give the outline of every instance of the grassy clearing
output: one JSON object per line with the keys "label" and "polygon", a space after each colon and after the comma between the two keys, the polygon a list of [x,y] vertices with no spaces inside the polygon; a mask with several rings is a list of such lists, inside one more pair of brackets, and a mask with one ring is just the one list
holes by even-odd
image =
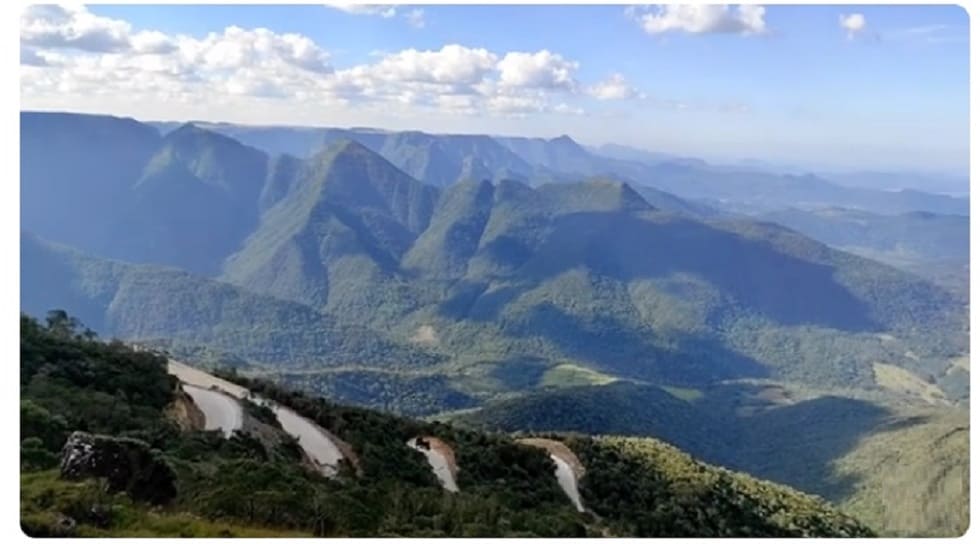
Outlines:
{"label": "grassy clearing", "polygon": [[[262,528],[210,521],[188,513],[159,508],[152,508],[134,503],[123,494],[109,495],[102,491],[96,481],[69,482],[60,479],[57,470],[21,474],[21,521],[23,531],[33,536],[122,537],[247,537],[258,538],[281,537],[310,537],[309,533],[272,528]],[[76,521],[75,530],[66,534],[59,526],[58,519],[66,515]]]}
{"label": "grassy clearing", "polygon": [[838,505],[885,536],[916,536],[951,537],[963,535],[969,525],[969,414],[965,409],[940,413],[910,413],[897,417],[863,439],[850,451],[834,463],[837,475],[843,479],[856,478],[860,483],[853,493]]}
{"label": "grassy clearing", "polygon": [[948,404],[948,400],[943,392],[936,384],[930,383],[909,371],[899,367],[881,362],[874,362],[873,366],[876,384],[887,390],[916,397],[930,404]]}
{"label": "grassy clearing", "polygon": [[604,385],[615,382],[619,379],[614,377],[594,370],[570,363],[563,363],[551,368],[544,373],[538,383],[539,387],[570,387],[588,385]]}
{"label": "grassy clearing", "polygon": [[676,398],[689,402],[694,402],[703,398],[705,393],[697,389],[672,386],[660,386],[662,389]]}

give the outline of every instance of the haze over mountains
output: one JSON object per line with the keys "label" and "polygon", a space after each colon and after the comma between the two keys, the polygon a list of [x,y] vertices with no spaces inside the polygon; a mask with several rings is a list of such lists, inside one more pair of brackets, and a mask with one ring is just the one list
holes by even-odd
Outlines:
{"label": "haze over mountains", "polygon": [[[965,275],[937,284],[929,261],[968,266],[968,199],[917,191],[848,187],[811,175],[781,175],[609,148],[593,153],[566,136],[547,139],[323,128],[251,127],[214,123],[148,124],[114,117],[22,112],[22,308],[33,316],[61,307],[104,335],[155,343],[204,364],[223,362],[346,401],[420,416],[490,406],[463,421],[516,431],[546,419],[547,405],[598,406],[610,383],[619,382],[625,407],[595,423],[590,414],[569,414],[562,429],[658,436],[715,462],[737,466],[844,502],[865,500],[830,467],[861,440],[885,432],[888,416],[918,430],[915,417],[955,422],[969,401]],[[787,429],[766,450],[757,435],[744,434],[738,454],[714,457],[718,446],[697,429],[749,429],[769,412],[784,401],[809,415],[823,431],[849,414],[866,414],[834,447],[824,450],[812,471],[789,465],[794,446]],[[628,425],[639,406],[660,405],[663,424]],[[761,383],[789,392],[786,400],[757,397]],[[676,416],[703,422],[684,428],[668,423]],[[914,530],[937,530],[938,518],[927,518]],[[928,416],[892,410],[912,404]],[[869,460],[854,478],[872,474]],[[963,495],[940,498],[955,504]]]}

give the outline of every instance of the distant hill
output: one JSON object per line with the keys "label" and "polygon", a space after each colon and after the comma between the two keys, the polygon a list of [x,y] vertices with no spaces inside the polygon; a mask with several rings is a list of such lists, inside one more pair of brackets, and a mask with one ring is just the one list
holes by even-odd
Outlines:
{"label": "distant hill", "polygon": [[[269,153],[309,157],[339,139],[350,139],[360,142],[423,182],[443,186],[461,179],[518,179],[534,185],[552,182],[579,181],[592,176],[616,177],[637,186],[649,186],[688,200],[703,201],[710,206],[736,212],[760,213],[794,207],[810,209],[830,207],[852,207],[883,215],[924,211],[935,213],[968,215],[968,199],[961,195],[969,190],[964,179],[903,173],[861,172],[819,175],[799,173],[799,169],[780,169],[749,161],[734,165],[713,165],[699,159],[679,157],[610,144],[594,149],[584,147],[568,136],[545,138],[429,134],[416,131],[399,132],[360,128],[349,129],[304,127],[257,127],[220,123],[196,123],[204,128],[225,134]],[[171,129],[173,124],[157,123],[160,128]]]}
{"label": "distant hill", "polygon": [[232,139],[188,125],[172,130],[163,139],[151,128],[129,119],[67,114],[25,113],[21,115],[24,138],[22,146],[23,228],[40,236],[112,258],[177,266],[203,274],[216,274],[222,261],[255,227],[259,214],[257,200],[266,178],[267,160],[265,155]]}
{"label": "distant hill", "polygon": [[844,208],[827,208],[814,210],[789,209],[762,214],[757,218],[787,226],[821,242],[892,265],[927,278],[957,293],[965,299],[969,292],[969,216],[945,215],[926,212],[914,212],[892,215],[885,215]]}
{"label": "distant hill", "polygon": [[142,174],[146,164],[161,145],[162,138],[155,129],[134,120],[107,116],[95,116],[60,113],[22,112],[20,116],[21,134],[20,160],[21,176],[21,227],[43,236],[102,254],[113,253],[118,235],[116,218],[120,207],[124,209],[131,199],[132,187]]}
{"label": "distant hill", "polygon": [[922,191],[955,195],[968,195],[970,190],[969,176],[959,176],[944,174],[935,174],[907,172],[857,171],[855,172],[827,173],[822,176],[843,186],[888,190],[912,189]]}

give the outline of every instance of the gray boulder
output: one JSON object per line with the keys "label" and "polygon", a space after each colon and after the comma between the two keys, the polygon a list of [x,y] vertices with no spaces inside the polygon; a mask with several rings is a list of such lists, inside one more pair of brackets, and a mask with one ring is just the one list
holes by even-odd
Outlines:
{"label": "gray boulder", "polygon": [[104,478],[109,492],[126,492],[132,499],[156,504],[164,504],[173,500],[177,494],[175,473],[167,463],[143,441],[132,439],[98,435],[77,431],[70,435],[63,448],[60,465],[61,477],[68,480],[79,480],[89,478]]}

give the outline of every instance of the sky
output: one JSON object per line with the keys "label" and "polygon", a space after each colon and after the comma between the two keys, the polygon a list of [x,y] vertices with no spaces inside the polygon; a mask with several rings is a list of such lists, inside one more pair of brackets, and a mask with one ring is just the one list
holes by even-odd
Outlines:
{"label": "sky", "polygon": [[752,5],[548,6],[327,5],[292,6],[228,5],[32,6],[21,17],[21,109],[106,113],[146,120],[202,120],[257,124],[373,127],[459,133],[480,133],[552,137],[567,134],[588,145],[612,143],[715,160],[758,159],[820,169],[869,169],[934,171],[964,175],[968,172],[969,100],[969,17],[957,6],[756,6]]}

